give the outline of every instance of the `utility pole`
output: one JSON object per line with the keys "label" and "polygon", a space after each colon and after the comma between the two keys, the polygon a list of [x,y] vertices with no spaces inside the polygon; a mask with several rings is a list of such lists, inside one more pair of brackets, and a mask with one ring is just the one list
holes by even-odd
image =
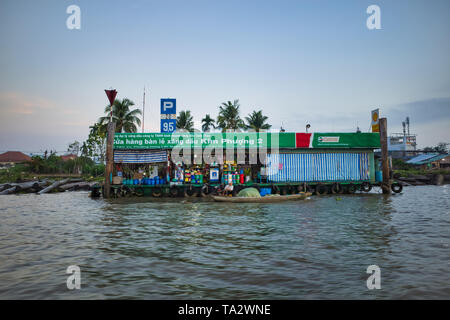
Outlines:
{"label": "utility pole", "polygon": [[388,156],[387,133],[387,118],[379,118],[380,136],[381,151],[382,163],[382,179],[383,177],[382,186],[382,190],[383,194],[390,194],[391,192],[389,162]]}
{"label": "utility pole", "polygon": [[114,168],[114,153],[113,149],[115,128],[115,122],[112,121],[112,113],[114,101],[117,94],[117,90],[105,90],[107,96],[109,100],[111,109],[110,117],[110,121],[107,127],[107,134],[106,157],[105,177],[104,190],[104,198],[110,198],[112,173]]}
{"label": "utility pole", "polygon": [[142,133],[144,133],[144,129],[145,113],[145,87],[144,85],[143,101],[143,105],[142,120]]}

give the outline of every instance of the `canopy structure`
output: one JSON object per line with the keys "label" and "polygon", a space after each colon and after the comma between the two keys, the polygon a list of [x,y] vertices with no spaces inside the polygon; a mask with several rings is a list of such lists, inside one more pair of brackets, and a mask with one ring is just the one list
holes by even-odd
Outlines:
{"label": "canopy structure", "polygon": [[235,132],[225,133],[116,133],[114,140],[114,149],[119,150],[130,150],[137,149],[141,150],[152,149],[172,149],[176,147],[207,148],[264,148],[295,149],[316,148],[375,149],[380,148],[380,140],[379,133],[297,133],[289,132],[277,133]]}
{"label": "canopy structure", "polygon": [[311,152],[293,153],[268,154],[266,159],[267,175],[269,181],[276,182],[302,181],[306,182],[335,181],[357,181],[370,179],[370,154],[367,152],[347,152],[343,151],[339,152]]}
{"label": "canopy structure", "polygon": [[450,156],[450,154],[442,154],[432,153],[430,154],[425,154],[419,155],[410,159],[405,163],[416,165],[422,165],[437,161],[438,161],[447,157]]}
{"label": "canopy structure", "polygon": [[114,162],[117,163],[152,163],[167,162],[168,157],[166,150],[157,151],[151,150],[146,151],[140,150],[116,150],[114,153]]}

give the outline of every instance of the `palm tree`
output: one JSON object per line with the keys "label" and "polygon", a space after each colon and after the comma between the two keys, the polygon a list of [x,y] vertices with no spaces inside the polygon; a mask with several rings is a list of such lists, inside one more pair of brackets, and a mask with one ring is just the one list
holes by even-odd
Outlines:
{"label": "palm tree", "polygon": [[240,128],[245,128],[245,124],[239,115],[239,106],[240,108],[239,100],[234,100],[234,102],[229,101],[221,104],[223,105],[219,107],[219,114],[217,120],[217,127],[222,129],[223,133],[225,130],[230,129],[236,130]]}
{"label": "palm tree", "polygon": [[176,128],[179,129],[183,129],[187,131],[192,132],[194,123],[193,122],[193,115],[192,117],[189,110],[185,110],[187,111],[181,111],[176,121]]}
{"label": "palm tree", "polygon": [[[116,125],[116,132],[118,133],[122,132],[135,133],[137,132],[137,126],[141,126],[141,121],[138,115],[143,115],[140,109],[129,110],[131,106],[134,106],[134,102],[126,98],[122,99],[123,100],[116,99],[112,107],[112,118]],[[99,118],[99,123],[102,125],[109,123],[111,107],[108,104],[105,109],[107,116]]]}
{"label": "palm tree", "polygon": [[[100,122],[98,122],[91,126],[89,126],[90,131],[90,135],[95,136],[106,137],[107,129],[107,124],[104,124]],[[109,122],[109,119],[108,120]]]}
{"label": "palm tree", "polygon": [[249,116],[245,118],[247,122],[246,126],[247,128],[248,129],[252,129],[258,132],[262,129],[267,130],[271,128],[271,124],[265,123],[267,121],[268,117],[262,114],[262,110],[258,110],[260,111],[253,111],[253,113],[249,114]]}
{"label": "palm tree", "polygon": [[215,120],[211,118],[209,114],[206,114],[205,118],[204,118],[201,120],[203,124],[202,125],[202,131],[207,132],[209,132],[210,128],[210,127],[215,128]]}

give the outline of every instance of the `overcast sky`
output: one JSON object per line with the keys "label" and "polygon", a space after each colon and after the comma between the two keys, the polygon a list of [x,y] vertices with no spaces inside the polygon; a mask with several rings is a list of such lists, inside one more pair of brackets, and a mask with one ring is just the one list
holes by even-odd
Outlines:
{"label": "overcast sky", "polygon": [[[197,129],[206,112],[216,118],[219,104],[227,100],[240,99],[242,117],[256,109],[262,109],[275,129],[284,126],[287,131],[303,132],[306,123],[310,123],[313,131],[355,131],[357,126],[367,132],[370,125],[370,111],[379,106],[382,116],[388,117],[389,132],[401,132],[401,123],[408,115],[411,120],[411,132],[418,134],[419,147],[450,141],[450,1],[400,1],[335,1],[272,1],[254,0],[224,1],[152,1],[0,0],[0,150],[38,151],[48,149],[65,150],[70,142],[85,139],[92,124],[102,115],[107,99],[103,90],[112,87],[118,90],[118,98],[131,98],[138,108],[142,106],[143,86],[147,88],[145,131],[159,131],[159,100],[163,97],[176,98],[178,110],[191,109]],[[81,30],[70,30],[66,27],[67,7],[73,3],[81,7]],[[381,9],[381,30],[367,30],[367,6],[377,4]]]}

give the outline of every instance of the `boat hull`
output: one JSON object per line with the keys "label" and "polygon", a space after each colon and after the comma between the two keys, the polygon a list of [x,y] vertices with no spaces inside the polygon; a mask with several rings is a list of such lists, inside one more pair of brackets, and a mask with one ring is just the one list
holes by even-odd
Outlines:
{"label": "boat hull", "polygon": [[245,203],[266,203],[279,202],[293,200],[302,200],[312,195],[311,193],[301,193],[297,194],[280,196],[265,196],[260,198],[244,197],[235,197],[217,196],[213,196],[214,201],[221,202]]}

